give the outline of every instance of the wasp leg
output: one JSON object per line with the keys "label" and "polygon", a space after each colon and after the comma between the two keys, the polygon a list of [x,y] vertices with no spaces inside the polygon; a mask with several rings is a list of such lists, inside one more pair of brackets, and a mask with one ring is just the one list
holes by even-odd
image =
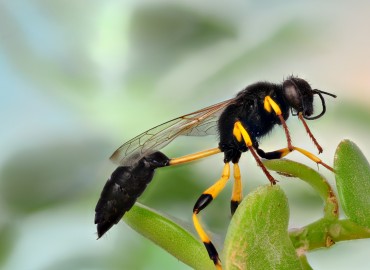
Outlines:
{"label": "wasp leg", "polygon": [[273,109],[274,111],[278,117],[282,125],[286,135],[288,148],[291,150],[293,150],[293,146],[291,142],[291,137],[289,131],[289,130],[283,117],[282,114],[281,110],[277,103],[269,96],[266,96],[264,100],[264,107],[266,111],[271,112]]}
{"label": "wasp leg", "polygon": [[217,269],[222,269],[220,260],[216,249],[212,243],[209,237],[202,227],[199,221],[197,216],[201,210],[203,210],[212,200],[216,198],[221,191],[225,186],[230,176],[230,167],[229,163],[225,163],[222,174],[221,178],[214,184],[211,187],[204,191],[202,195],[198,199],[194,206],[193,211],[193,220],[194,226],[199,236],[204,244],[206,248],[210,258],[214,263]]}
{"label": "wasp leg", "polygon": [[249,150],[255,159],[257,163],[261,168],[272,185],[275,185],[277,181],[271,175],[263,164],[253,148],[253,144],[250,137],[248,133],[240,121],[236,121],[234,125],[234,129],[233,133],[236,138],[238,139],[239,137],[243,138],[244,141]]}
{"label": "wasp leg", "polygon": [[298,117],[302,122],[306,131],[311,139],[315,145],[319,152],[319,154],[323,152],[323,150],[321,146],[319,144],[316,139],[313,135],[304,119],[301,112],[299,114],[298,112]]}
{"label": "wasp leg", "polygon": [[[264,102],[264,107],[266,111],[270,112],[273,110],[279,118],[285,132],[288,144],[289,151],[293,151],[293,146],[291,143],[291,139],[288,128],[284,119],[282,116],[282,113],[280,108],[276,102],[269,96],[266,96]],[[313,135],[303,117],[301,112],[298,113],[298,118],[300,119],[303,124],[306,131],[318,150],[320,155],[323,151],[322,147],[319,144],[316,139]]]}
{"label": "wasp leg", "polygon": [[287,155],[293,151],[295,150],[299,152],[318,164],[320,164],[329,170],[333,172],[334,172],[333,168],[328,165],[325,163],[319,158],[313,154],[306,150],[298,147],[293,146],[293,150],[292,151],[287,148],[285,148],[269,152],[265,152],[261,149],[257,147],[257,152],[260,157],[267,159],[279,159]]}
{"label": "wasp leg", "polygon": [[231,214],[233,215],[235,212],[238,206],[242,200],[243,195],[242,190],[242,186],[240,170],[238,163],[234,163],[234,182],[232,194],[230,208],[231,206]]}

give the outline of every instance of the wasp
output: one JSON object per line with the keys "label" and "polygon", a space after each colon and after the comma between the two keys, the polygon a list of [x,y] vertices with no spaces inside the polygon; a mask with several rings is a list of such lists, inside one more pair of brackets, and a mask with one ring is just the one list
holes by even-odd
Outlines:
{"label": "wasp", "polygon": [[[250,85],[241,91],[233,98],[171,120],[146,131],[125,143],[114,152],[110,158],[114,162],[119,166],[105,185],[95,210],[95,219],[99,238],[123,217],[125,212],[129,210],[153,178],[154,172],[157,168],[182,164],[210,156],[222,152],[224,165],[221,176],[214,184],[202,193],[194,206],[192,218],[194,226],[210,257],[217,269],[222,269],[218,253],[210,238],[201,225],[197,215],[214,200],[225,186],[230,177],[230,163],[233,163],[233,172],[234,182],[230,205],[232,215],[243,198],[240,169],[238,164],[242,153],[249,151],[272,185],[277,182],[262,163],[261,159],[279,159],[294,151],[299,152],[318,164],[332,171],[333,169],[316,156],[308,151],[293,145],[286,121],[290,116],[297,116],[320,154],[323,150],[309,128],[305,120],[316,120],[326,113],[325,94],[336,99],[336,95],[317,89],[312,89],[309,83],[305,80],[294,76],[290,76],[280,84],[276,84],[268,82],[258,82]],[[218,147],[176,158],[169,158],[159,151],[180,136],[205,136],[208,135],[219,135]],[[276,124],[283,127],[286,137],[286,147],[281,149],[267,152],[260,148],[260,140],[270,132]],[[314,115],[313,101],[316,94],[321,101],[322,109],[319,114]]]}

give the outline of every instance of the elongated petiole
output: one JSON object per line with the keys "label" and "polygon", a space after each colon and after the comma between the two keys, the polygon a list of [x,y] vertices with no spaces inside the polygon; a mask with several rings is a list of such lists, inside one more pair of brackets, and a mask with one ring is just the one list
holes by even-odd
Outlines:
{"label": "elongated petiole", "polygon": [[191,154],[176,158],[171,159],[169,163],[169,166],[182,164],[194,161],[216,154],[220,153],[222,151],[218,148],[214,148],[210,149],[195,153]]}

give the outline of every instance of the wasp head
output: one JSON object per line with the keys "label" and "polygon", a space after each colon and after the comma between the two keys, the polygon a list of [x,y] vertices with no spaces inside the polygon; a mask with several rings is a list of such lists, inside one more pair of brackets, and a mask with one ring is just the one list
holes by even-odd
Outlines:
{"label": "wasp head", "polygon": [[[305,119],[310,120],[316,119],[321,117],[326,111],[325,99],[323,98],[322,94],[326,94],[335,98],[336,96],[332,94],[316,89],[312,89],[309,83],[301,78],[295,77],[291,77],[283,82],[283,95],[286,100],[291,107],[292,115],[296,115],[301,114]],[[313,104],[314,96],[316,94],[319,96],[322,103],[322,112],[316,116],[312,116],[314,112]]]}

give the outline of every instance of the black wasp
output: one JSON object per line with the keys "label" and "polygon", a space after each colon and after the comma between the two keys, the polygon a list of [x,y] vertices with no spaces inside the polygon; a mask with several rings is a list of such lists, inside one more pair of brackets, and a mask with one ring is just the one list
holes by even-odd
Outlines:
{"label": "black wasp", "polygon": [[[231,212],[234,213],[242,198],[242,188],[240,172],[238,162],[243,152],[250,151],[256,161],[272,184],[277,184],[275,180],[264,166],[259,158],[272,159],[279,159],[294,151],[298,151],[310,159],[332,171],[333,169],[311,153],[292,144],[290,135],[286,122],[290,115],[297,116],[320,153],[322,149],[313,135],[305,121],[317,119],[324,115],[326,111],[324,95],[328,95],[335,98],[335,95],[316,89],[312,89],[308,82],[300,78],[291,76],[281,84],[275,84],[267,82],[258,82],[248,86],[233,98],[186,115],[174,119],[153,128],[137,136],[124,144],[113,153],[111,160],[120,165],[113,173],[105,185],[95,210],[95,219],[99,238],[123,217],[125,212],[129,210],[153,178],[154,170],[160,167],[175,165],[192,161],[222,152],[224,153],[224,166],[221,178],[213,185],[202,193],[193,209],[193,221],[195,228],[206,248],[217,269],[222,269],[218,254],[209,237],[202,227],[197,216],[222,190],[230,177],[230,162],[233,162],[234,184],[231,200]],[[182,157],[170,159],[158,151],[179,136],[202,136],[219,134],[219,143],[218,147]],[[276,124],[282,126],[285,132],[288,147],[267,153],[259,147],[259,140],[269,133]],[[322,110],[320,114],[314,115],[313,101],[316,94],[320,99],[322,104]]]}

